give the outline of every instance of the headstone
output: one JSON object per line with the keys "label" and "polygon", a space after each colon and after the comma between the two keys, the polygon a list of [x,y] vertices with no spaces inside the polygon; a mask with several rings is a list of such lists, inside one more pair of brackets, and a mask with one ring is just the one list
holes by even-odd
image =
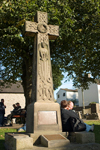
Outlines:
{"label": "headstone", "polygon": [[100,113],[100,104],[98,103],[94,103],[96,104],[91,104],[91,114],[94,113]]}
{"label": "headstone", "polygon": [[91,112],[87,117],[86,115],[86,119],[99,119],[100,121],[100,104],[98,103],[94,103],[96,104],[91,104]]}
{"label": "headstone", "polygon": [[54,40],[59,36],[59,27],[54,25],[50,25],[46,24],[48,23],[47,13],[38,11],[34,19],[35,22],[27,21],[25,23],[25,35],[28,36],[34,37],[34,53],[33,64],[32,83],[33,87],[32,88],[32,102],[27,108],[26,130],[26,132],[31,133],[41,134],[44,133],[61,133],[62,131],[61,118],[60,112],[60,108],[59,104],[54,102],[53,85],[52,76],[51,61],[50,56],[49,39]]}

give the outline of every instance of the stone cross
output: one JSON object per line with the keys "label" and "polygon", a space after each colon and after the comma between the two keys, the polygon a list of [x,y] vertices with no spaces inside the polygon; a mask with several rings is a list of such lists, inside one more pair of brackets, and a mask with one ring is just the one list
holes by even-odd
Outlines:
{"label": "stone cross", "polygon": [[33,37],[34,35],[34,51],[33,66],[32,83],[33,86],[32,91],[32,100],[33,102],[40,101],[45,101],[47,102],[54,101],[53,87],[52,74],[51,64],[50,53],[49,43],[49,39],[54,40],[55,40],[58,35],[59,37],[59,26],[51,25],[47,25],[48,21],[47,14],[48,13],[44,12],[37,11],[37,13],[34,19],[36,22],[26,21],[25,24],[25,35]]}

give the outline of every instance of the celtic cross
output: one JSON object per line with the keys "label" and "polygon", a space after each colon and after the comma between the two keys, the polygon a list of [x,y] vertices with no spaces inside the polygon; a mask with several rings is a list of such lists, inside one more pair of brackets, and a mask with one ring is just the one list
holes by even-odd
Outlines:
{"label": "celtic cross", "polygon": [[46,102],[53,101],[54,101],[53,87],[52,74],[51,64],[50,53],[49,43],[49,39],[54,40],[59,36],[59,26],[51,25],[47,25],[48,21],[47,13],[45,12],[43,12],[37,11],[37,16],[36,14],[35,21],[37,22],[26,21],[25,24],[25,35],[33,37],[34,35],[34,52],[33,65],[32,86],[33,84],[32,93],[32,101],[36,102],[37,101],[41,102],[46,101]]}

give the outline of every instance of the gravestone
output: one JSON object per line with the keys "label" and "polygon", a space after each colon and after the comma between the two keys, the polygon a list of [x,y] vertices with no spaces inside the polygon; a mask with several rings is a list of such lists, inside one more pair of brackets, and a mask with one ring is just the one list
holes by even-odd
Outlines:
{"label": "gravestone", "polygon": [[62,132],[61,117],[60,112],[60,108],[59,104],[54,102],[53,86],[52,75],[51,63],[50,54],[49,39],[54,40],[59,36],[59,27],[54,25],[50,25],[46,24],[48,23],[47,13],[45,12],[43,12],[37,11],[37,13],[33,20],[36,22],[26,21],[25,24],[25,35],[28,36],[34,37],[34,50],[32,78],[32,102],[27,108],[26,130],[26,132],[31,133],[39,134],[40,135],[44,133],[44,134],[60,133]]}

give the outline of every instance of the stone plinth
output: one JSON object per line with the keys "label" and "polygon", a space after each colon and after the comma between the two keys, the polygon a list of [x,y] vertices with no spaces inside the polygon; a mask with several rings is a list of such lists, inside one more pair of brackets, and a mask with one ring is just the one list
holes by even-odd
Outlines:
{"label": "stone plinth", "polygon": [[8,150],[19,150],[27,148],[33,148],[33,139],[27,135],[23,134],[10,133],[6,133],[5,136],[5,148]]}
{"label": "stone plinth", "polygon": [[60,105],[57,103],[51,102],[53,103],[43,103],[36,102],[31,104],[30,104],[27,109],[27,112],[28,116],[27,114],[26,125],[26,132],[29,133],[33,133],[41,135],[42,134],[48,134],[61,133],[62,131],[61,118],[60,109]]}
{"label": "stone plinth", "polygon": [[[20,150],[29,149],[33,149],[33,145],[38,146],[36,145],[40,145],[42,144],[43,146],[52,147],[50,148],[55,147],[59,147],[63,146],[61,147],[65,146],[71,142],[65,137],[67,136],[66,133],[58,134],[44,135],[29,133],[30,134],[26,133],[6,133],[5,136],[5,148],[8,150]],[[45,144],[46,142],[46,146]]]}
{"label": "stone plinth", "polygon": [[88,132],[84,131],[82,132],[73,132],[69,133],[69,138],[70,142],[75,143],[82,143],[80,144],[89,143],[95,143],[95,134],[91,132]]}
{"label": "stone plinth", "polygon": [[41,144],[44,146],[52,148],[53,147],[62,147],[67,145],[71,142],[70,141],[60,134],[54,134],[52,135],[41,135]]}
{"label": "stone plinth", "polygon": [[[41,135],[38,133],[27,133],[28,136],[29,134],[29,138],[30,136],[33,140],[33,145],[37,145],[41,144]],[[62,132],[59,134],[66,138],[68,137],[68,132]],[[54,135],[54,133],[56,134],[56,132],[52,132],[50,132],[49,135]],[[47,133],[46,135],[48,135]]]}

